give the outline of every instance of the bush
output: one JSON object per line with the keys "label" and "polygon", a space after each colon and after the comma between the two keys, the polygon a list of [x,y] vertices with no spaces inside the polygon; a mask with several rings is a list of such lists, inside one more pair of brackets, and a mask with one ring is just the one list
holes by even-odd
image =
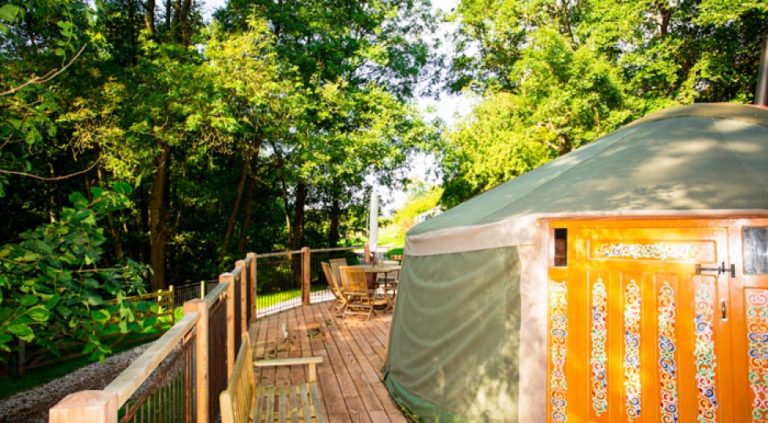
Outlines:
{"label": "bush", "polygon": [[[130,186],[124,183],[116,183],[111,191],[92,187],[90,202],[83,194],[76,192],[69,197],[73,207],[62,209],[59,218],[54,222],[23,233],[21,242],[5,244],[0,247],[0,351],[10,352],[22,341],[32,343],[58,354],[57,342],[61,338],[84,342],[84,352],[94,358],[102,358],[111,352],[101,341],[101,334],[108,332],[108,326],[115,324],[121,333],[142,329],[145,323],[136,317],[132,309],[123,299],[129,295],[144,292],[143,275],[147,272],[147,267],[131,260],[109,267],[99,267],[103,253],[102,244],[107,240],[97,222],[108,212],[129,207]],[[109,299],[117,299],[114,303],[106,304]]]}

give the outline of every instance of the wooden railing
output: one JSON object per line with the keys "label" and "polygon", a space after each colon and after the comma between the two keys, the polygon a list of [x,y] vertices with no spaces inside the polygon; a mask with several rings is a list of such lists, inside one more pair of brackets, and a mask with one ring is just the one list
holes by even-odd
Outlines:
{"label": "wooden railing", "polygon": [[312,300],[312,283],[322,283],[319,261],[326,260],[336,254],[344,254],[353,248],[322,249],[312,250],[304,248],[296,251],[262,254],[249,253],[245,259],[237,261],[233,270],[220,275],[218,284],[209,291],[203,299],[194,299],[184,303],[185,315],[103,390],[79,391],[69,395],[49,410],[49,423],[92,422],[97,423],[178,421],[204,423],[217,421],[219,414],[219,393],[226,388],[227,382],[233,371],[236,351],[240,348],[241,335],[257,318],[257,263],[283,256],[291,269],[295,260],[300,260],[298,283],[301,292],[299,304],[309,305]]}
{"label": "wooden railing", "polygon": [[249,253],[246,259],[238,261],[231,272],[220,275],[219,284],[202,299],[189,300],[184,304],[185,316],[155,342],[113,381],[102,390],[81,391],[69,395],[49,410],[49,423],[69,423],[80,422],[109,423],[137,421],[155,421],[204,422],[215,421],[218,414],[218,393],[226,386],[227,378],[231,375],[236,351],[239,347],[239,338],[235,334],[247,329],[248,324],[255,321],[256,287],[256,254]]}

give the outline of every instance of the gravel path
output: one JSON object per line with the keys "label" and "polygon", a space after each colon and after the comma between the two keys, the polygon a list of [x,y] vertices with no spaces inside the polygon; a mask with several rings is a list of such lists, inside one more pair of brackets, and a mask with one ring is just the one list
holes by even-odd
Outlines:
{"label": "gravel path", "polygon": [[37,423],[44,423],[48,421],[48,410],[66,396],[71,393],[83,390],[101,390],[153,343],[148,343],[108,358],[105,362],[98,362],[88,365],[60,378],[0,401],[0,423],[22,422]]}

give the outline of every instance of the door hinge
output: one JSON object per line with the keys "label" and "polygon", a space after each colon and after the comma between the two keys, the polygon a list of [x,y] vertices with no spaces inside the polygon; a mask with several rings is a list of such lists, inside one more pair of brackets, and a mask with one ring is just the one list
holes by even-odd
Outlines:
{"label": "door hinge", "polygon": [[735,270],[735,265],[731,263],[728,269],[723,261],[721,264],[719,267],[702,267],[701,264],[696,264],[695,269],[695,274],[699,275],[703,272],[717,272],[718,277],[721,274],[729,272],[731,277],[736,277]]}

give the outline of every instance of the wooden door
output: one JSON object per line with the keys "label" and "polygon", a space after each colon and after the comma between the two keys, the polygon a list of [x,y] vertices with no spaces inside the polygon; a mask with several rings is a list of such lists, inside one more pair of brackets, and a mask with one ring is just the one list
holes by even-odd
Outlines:
{"label": "wooden door", "polygon": [[729,306],[727,319],[734,327],[733,346],[734,366],[733,383],[734,389],[732,395],[736,402],[735,408],[735,422],[768,422],[768,219],[737,220],[730,234],[736,272]]}
{"label": "wooden door", "polygon": [[582,222],[550,222],[550,228],[567,228],[567,264],[549,267],[549,372],[549,415],[551,421],[590,422],[732,422],[734,410],[730,328],[723,319],[721,306],[728,307],[731,278],[723,269],[729,266],[729,228],[722,222],[687,221],[656,221]]}

